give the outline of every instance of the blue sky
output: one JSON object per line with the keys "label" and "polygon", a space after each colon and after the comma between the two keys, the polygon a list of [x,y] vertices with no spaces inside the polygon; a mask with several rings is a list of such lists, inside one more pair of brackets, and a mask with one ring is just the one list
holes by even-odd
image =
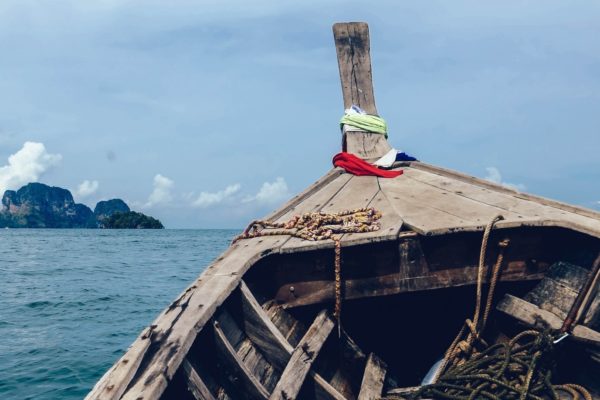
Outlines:
{"label": "blue sky", "polygon": [[375,94],[379,112],[390,126],[390,143],[430,163],[503,182],[533,193],[597,209],[600,198],[600,29],[600,3],[592,1],[450,1],[305,1],[301,2],[237,1],[50,1],[2,0],[0,8],[0,189],[16,188],[30,179],[71,189],[76,199],[92,207],[100,199],[122,197],[138,210],[159,217],[167,227],[243,227],[250,219],[262,216],[324,174],[340,145],[338,123],[343,107],[331,26],[334,22],[357,20],[370,23]]}

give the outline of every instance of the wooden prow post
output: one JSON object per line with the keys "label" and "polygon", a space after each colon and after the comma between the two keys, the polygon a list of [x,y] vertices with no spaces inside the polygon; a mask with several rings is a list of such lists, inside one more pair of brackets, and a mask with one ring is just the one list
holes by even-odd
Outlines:
{"label": "wooden prow post", "polygon": [[[345,109],[350,108],[353,104],[358,106],[371,115],[377,115],[377,111],[373,91],[370,52],[370,43],[368,25],[362,22],[352,22],[348,23],[337,23],[333,25],[333,29]],[[373,159],[381,157],[391,149],[384,135],[360,131],[350,131],[343,134],[342,150],[356,155],[364,159]]]}

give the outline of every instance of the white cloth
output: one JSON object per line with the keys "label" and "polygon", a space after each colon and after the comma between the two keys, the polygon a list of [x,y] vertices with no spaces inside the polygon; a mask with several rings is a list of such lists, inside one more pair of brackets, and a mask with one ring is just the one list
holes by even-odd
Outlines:
{"label": "white cloth", "polygon": [[391,167],[394,162],[395,162],[398,151],[394,148],[391,149],[391,150],[375,162],[374,165],[385,168]]}

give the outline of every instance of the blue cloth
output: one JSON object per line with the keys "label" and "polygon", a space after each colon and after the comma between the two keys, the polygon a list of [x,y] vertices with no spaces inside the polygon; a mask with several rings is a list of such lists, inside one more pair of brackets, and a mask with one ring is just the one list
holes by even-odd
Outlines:
{"label": "blue cloth", "polygon": [[411,156],[404,152],[398,152],[395,159],[397,161],[417,161],[417,159],[416,158]]}

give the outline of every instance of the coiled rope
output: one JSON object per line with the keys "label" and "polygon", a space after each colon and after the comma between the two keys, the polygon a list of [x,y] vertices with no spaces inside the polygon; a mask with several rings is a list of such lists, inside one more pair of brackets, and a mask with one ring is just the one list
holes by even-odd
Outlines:
{"label": "coiled rope", "polygon": [[571,400],[593,400],[590,394],[584,387],[574,384],[552,385],[551,380],[553,367],[554,339],[551,335],[533,330],[527,330],[517,335],[509,342],[496,344],[475,355],[469,360],[448,370],[436,383],[423,387],[409,398],[412,399],[432,399],[472,400],[479,399],[504,400],[530,400],[562,399],[561,394],[566,394]]}
{"label": "coiled rope", "polygon": [[362,233],[376,231],[380,229],[379,219],[383,216],[380,212],[373,208],[360,208],[352,210],[347,210],[336,213],[312,212],[295,216],[287,222],[273,222],[266,220],[255,220],[238,236],[233,240],[232,244],[240,240],[265,236],[287,235],[305,240],[318,241],[330,239],[334,241],[335,255],[334,261],[335,279],[335,298],[334,315],[338,324],[338,333],[342,327],[340,323],[342,306],[341,279],[341,235],[348,233]]}
{"label": "coiled rope", "polygon": [[549,334],[531,330],[524,331],[506,343],[500,343],[489,347],[481,337],[489,316],[505,250],[509,243],[508,238],[499,242],[500,250],[492,272],[492,277],[482,318],[481,316],[485,262],[489,237],[494,224],[504,218],[499,214],[489,222],[484,231],[479,259],[475,310],[473,319],[467,319],[459,333],[448,349],[432,383],[421,388],[409,397],[411,400],[426,399],[474,400],[479,399],[504,400],[543,400],[548,399],[559,400],[559,393],[566,393],[573,400],[593,400],[590,394],[584,387],[574,384],[552,385],[551,380],[553,366],[553,351],[556,338]]}

